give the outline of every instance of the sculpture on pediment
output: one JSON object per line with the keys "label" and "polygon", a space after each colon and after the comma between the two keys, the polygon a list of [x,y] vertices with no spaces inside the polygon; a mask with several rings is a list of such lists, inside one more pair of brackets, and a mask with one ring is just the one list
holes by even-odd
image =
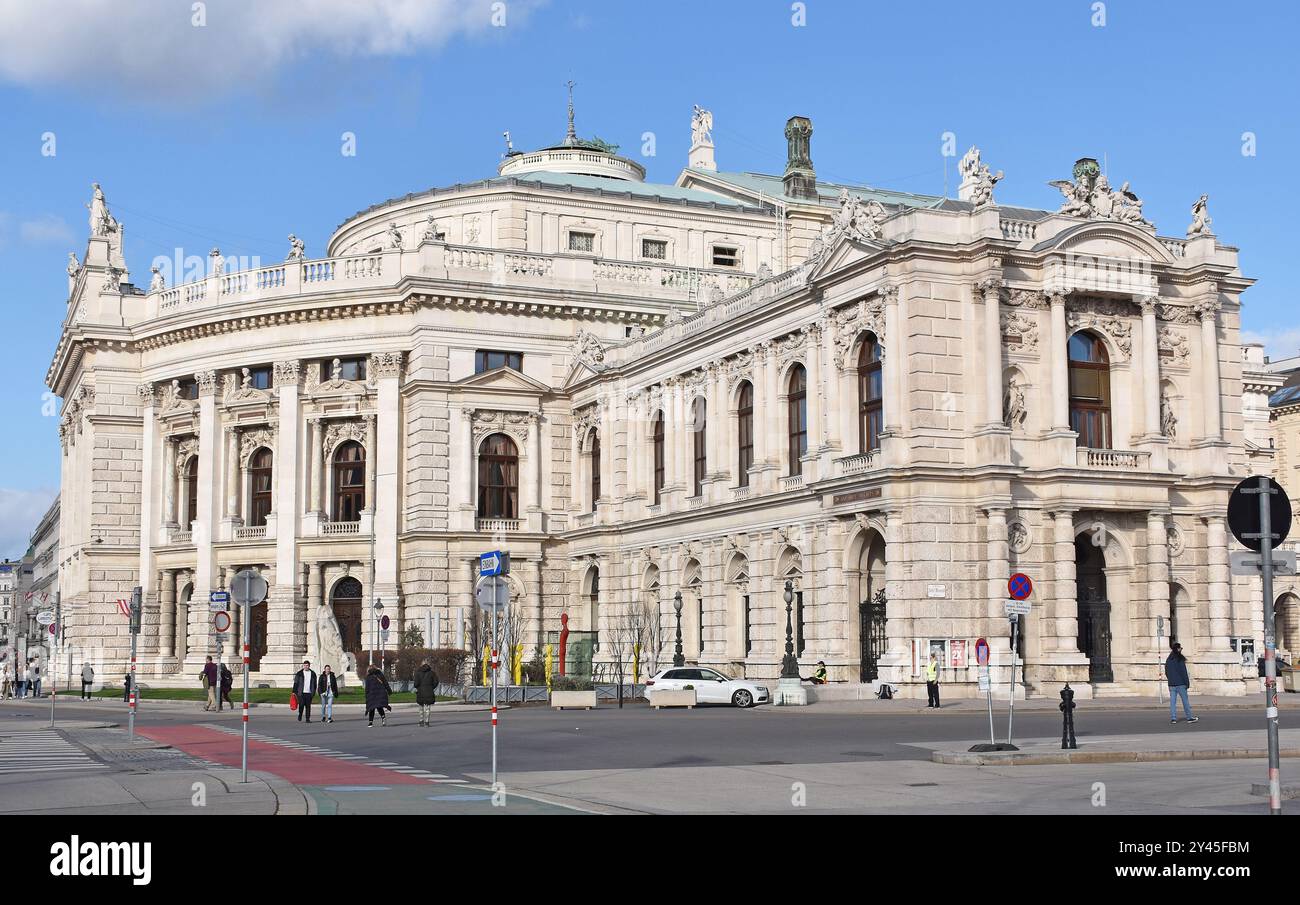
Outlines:
{"label": "sculpture on pediment", "polygon": [[465,223],[464,241],[468,245],[477,245],[480,235],[480,224],[479,217],[477,215],[466,218]]}
{"label": "sculpture on pediment", "polygon": [[305,243],[294,234],[290,233],[288,237],[290,245],[290,250],[286,260],[289,261],[300,261],[305,259]]}
{"label": "sculpture on pediment", "polygon": [[336,447],[342,443],[351,440],[365,445],[367,431],[364,423],[358,420],[331,422],[326,429],[322,441],[321,451],[324,458],[328,458]]}
{"label": "sculpture on pediment", "polygon": [[757,269],[757,280],[761,282],[771,278],[772,274],[771,268],[767,262],[762,262]]}
{"label": "sculpture on pediment", "polygon": [[75,279],[78,275],[80,271],[80,265],[75,252],[69,252],[68,257],[67,272],[69,277]]}
{"label": "sculpture on pediment", "polygon": [[1026,394],[1015,372],[1008,379],[1004,395],[1004,424],[1013,430],[1023,426],[1027,416]]}
{"label": "sculpture on pediment", "polygon": [[572,358],[598,370],[604,367],[605,351],[604,345],[594,334],[580,328],[571,351]]}
{"label": "sculpture on pediment", "polygon": [[993,202],[993,189],[995,184],[1005,178],[1002,169],[993,174],[989,167],[980,160],[980,151],[973,146],[961,160],[963,183],[970,182],[969,200],[976,208]]}
{"label": "sculpture on pediment", "polygon": [[1161,393],[1160,406],[1160,414],[1161,434],[1171,441],[1176,440],[1178,419],[1174,411],[1173,402],[1167,390]]}
{"label": "sculpture on pediment", "polygon": [[149,292],[160,292],[166,288],[165,278],[163,276],[159,267],[156,265],[151,268],[151,278],[149,288]]}
{"label": "sculpture on pediment", "polygon": [[1074,180],[1054,180],[1048,183],[1062,192],[1064,202],[1058,213],[1082,218],[1111,220],[1148,228],[1154,226],[1142,216],[1142,201],[1131,191],[1129,182],[1125,181],[1118,191],[1112,190],[1107,177],[1103,174],[1097,161],[1092,158],[1082,158],[1075,162],[1073,170]]}
{"label": "sculpture on pediment", "polygon": [[403,236],[395,221],[390,221],[386,234],[388,247],[394,249],[401,250],[403,247]]}
{"label": "sculpture on pediment", "polygon": [[178,406],[182,404],[180,388],[178,379],[173,379],[168,386],[164,387],[162,394],[162,408],[164,411]]}
{"label": "sculpture on pediment", "polygon": [[1187,230],[1186,234],[1187,238],[1204,235],[1212,235],[1210,228],[1212,221],[1208,214],[1208,194],[1202,194],[1194,204],[1191,210],[1192,221]]}
{"label": "sculpture on pediment", "polygon": [[99,184],[96,181],[93,185],[92,201],[86,205],[89,210],[89,223],[91,235],[97,237],[110,236],[118,231],[119,224],[114,218],[108,208],[104,194]]}
{"label": "sculpture on pediment", "polygon": [[112,292],[120,292],[120,283],[123,272],[114,266],[110,264],[105,271],[105,280],[101,288],[103,291]]}
{"label": "sculpture on pediment", "polygon": [[240,390],[248,390],[252,389],[252,378],[250,368],[245,367],[241,369],[241,377]]}
{"label": "sculpture on pediment", "polygon": [[888,215],[887,211],[879,201],[872,199],[866,201],[849,193],[848,188],[841,188],[838,199],[839,209],[832,219],[833,233],[838,234],[846,234],[859,241],[877,241],[881,234],[881,225]]}
{"label": "sculpture on pediment", "polygon": [[445,234],[438,229],[437,223],[433,214],[429,214],[426,219],[426,223],[421,236],[421,242],[442,241],[445,239]]}

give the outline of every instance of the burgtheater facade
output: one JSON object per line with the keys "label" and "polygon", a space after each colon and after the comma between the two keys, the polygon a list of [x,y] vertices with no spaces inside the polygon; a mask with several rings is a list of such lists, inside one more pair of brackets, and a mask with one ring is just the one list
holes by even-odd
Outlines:
{"label": "burgtheater facade", "polygon": [[63,403],[61,582],[69,642],[122,663],[130,641],[115,602],[144,587],[143,665],[155,682],[188,681],[210,651],[207,596],[246,566],[263,571],[271,590],[251,621],[253,682],[284,684],[305,654],[376,647],[373,599],[398,625],[420,625],[428,645],[471,645],[477,555],[500,547],[512,553],[511,604],[527,652],[558,634],[562,613],[599,663],[615,656],[624,613],[648,605],[660,615],[667,660],[679,593],[685,658],[752,677],[775,678],[785,649],[786,583],[801,662],[826,661],[832,680],[858,695],[884,680],[916,694],[930,649],[941,655],[948,694],[976,693],[975,639],[988,638],[1000,670],[1008,664],[1007,577],[1020,570],[1036,582],[1019,646],[1029,693],[1052,694],[1068,680],[1082,695],[1153,693],[1170,633],[1186,646],[1198,691],[1238,694],[1254,686],[1241,651],[1263,642],[1259,589],[1229,575],[1226,496],[1245,469],[1239,310],[1246,287],[1234,250],[1214,238],[1202,199],[1184,238],[1158,235],[1127,185],[1115,192],[1092,159],[1078,161],[1058,212],[1006,206],[993,199],[995,176],[972,149],[963,160],[960,201],[817,180],[810,151],[812,123],[796,116],[785,127],[789,163],[782,177],[717,170],[708,112],[696,110],[689,163],[673,185],[645,183],[643,167],[571,129],[557,146],[505,156],[495,177],[392,199],[346,219],[317,258],[293,238],[285,262],[234,271],[214,249],[203,277],[172,285],[157,271],[147,291],[129,283],[118,224],[96,185],[87,252],[70,260],[67,316],[47,381]]}

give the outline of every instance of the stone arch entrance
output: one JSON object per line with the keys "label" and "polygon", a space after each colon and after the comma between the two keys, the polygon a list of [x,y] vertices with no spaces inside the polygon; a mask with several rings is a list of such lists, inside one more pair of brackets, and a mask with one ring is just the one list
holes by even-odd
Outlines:
{"label": "stone arch entrance", "polygon": [[1075,539],[1075,559],[1077,583],[1078,631],[1077,640],[1079,650],[1087,656],[1089,661],[1089,682],[1093,684],[1113,682],[1111,612],[1111,604],[1108,594],[1105,559],[1102,547],[1094,544],[1090,534],[1083,534]]}
{"label": "stone arch entrance", "polygon": [[345,652],[352,654],[359,666],[363,662],[361,654],[363,648],[362,635],[363,620],[362,605],[362,585],[355,577],[347,576],[338,581],[333,587],[330,597],[332,610],[338,623]]}
{"label": "stone arch entrance", "polygon": [[853,638],[850,654],[857,660],[859,682],[870,683],[879,679],[879,664],[888,647],[886,631],[887,619],[886,568],[886,547],[883,535],[873,527],[859,532],[851,543],[846,563],[846,572],[848,599],[856,603],[858,615],[858,629]]}

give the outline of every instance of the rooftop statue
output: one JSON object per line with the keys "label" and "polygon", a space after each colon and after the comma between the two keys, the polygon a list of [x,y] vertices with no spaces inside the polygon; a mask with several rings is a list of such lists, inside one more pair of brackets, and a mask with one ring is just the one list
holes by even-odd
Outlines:
{"label": "rooftop statue", "polygon": [[286,260],[292,261],[295,260],[302,261],[305,257],[305,243],[294,234],[289,234],[288,238],[290,245],[290,251]]}
{"label": "rooftop statue", "polygon": [[692,146],[713,144],[711,133],[713,125],[713,117],[711,111],[705,110],[696,104],[693,108],[692,125]]}
{"label": "rooftop statue", "polygon": [[399,250],[403,249],[403,236],[395,221],[390,221],[387,233],[389,247]]}
{"label": "rooftop statue", "polygon": [[[881,225],[888,215],[887,211],[879,201],[872,199],[865,201],[849,193],[848,189],[842,188],[839,194],[839,211],[833,216],[832,225],[834,233],[848,233],[851,237],[859,240],[878,241],[881,234]],[[824,247],[831,243],[824,241]]]}
{"label": "rooftop statue", "polygon": [[75,278],[79,273],[80,269],[80,265],[75,252],[69,252],[68,259],[67,270],[68,276]]}
{"label": "rooftop statue", "polygon": [[993,186],[1004,177],[1004,173],[1000,170],[993,174],[988,166],[980,163],[973,175],[975,183],[972,192],[971,202],[977,207],[993,203]]}
{"label": "rooftop statue", "polygon": [[1084,158],[1076,161],[1073,172],[1075,180],[1055,180],[1048,183],[1062,192],[1064,202],[1058,213],[1087,219],[1102,219],[1116,221],[1153,229],[1154,225],[1142,216],[1142,201],[1131,191],[1129,182],[1125,181],[1118,191],[1112,190],[1106,176],[1102,174],[1096,159]]}
{"label": "rooftop statue", "polygon": [[158,266],[154,265],[151,269],[152,274],[149,289],[150,292],[154,292],[161,291],[166,288],[165,280]]}
{"label": "rooftop statue", "polygon": [[1212,235],[1210,228],[1212,221],[1208,214],[1208,194],[1202,194],[1191,209],[1192,221],[1187,230],[1186,234],[1188,238]]}

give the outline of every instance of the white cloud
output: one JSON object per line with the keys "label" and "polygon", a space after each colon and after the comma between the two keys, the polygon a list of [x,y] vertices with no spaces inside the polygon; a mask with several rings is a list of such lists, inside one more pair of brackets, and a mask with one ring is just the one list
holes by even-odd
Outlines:
{"label": "white cloud", "polygon": [[1243,330],[1242,335],[1242,342],[1264,343],[1266,355],[1275,360],[1295,357],[1300,354],[1300,327],[1290,327],[1288,328],[1274,328],[1264,331],[1257,331]]}
{"label": "white cloud", "polygon": [[[316,57],[354,58],[406,56],[435,47],[458,35],[492,31],[495,2],[485,0],[209,0],[203,4],[170,0],[62,0],[54,5],[26,0],[0,0],[0,79],[36,88],[67,86],[135,97],[209,100],[235,86],[249,87],[295,61]],[[506,27],[518,25],[536,0],[508,0]],[[195,6],[202,6],[207,25],[195,26]]]}
{"label": "white cloud", "polygon": [[61,218],[52,214],[46,214],[34,220],[25,221],[19,226],[20,237],[24,242],[35,243],[55,242],[60,243],[71,243],[75,241],[72,231],[67,223]]}
{"label": "white cloud", "polygon": [[21,490],[0,488],[0,558],[17,559],[25,553],[30,543],[30,537],[57,494],[57,490],[49,488],[33,490]]}

